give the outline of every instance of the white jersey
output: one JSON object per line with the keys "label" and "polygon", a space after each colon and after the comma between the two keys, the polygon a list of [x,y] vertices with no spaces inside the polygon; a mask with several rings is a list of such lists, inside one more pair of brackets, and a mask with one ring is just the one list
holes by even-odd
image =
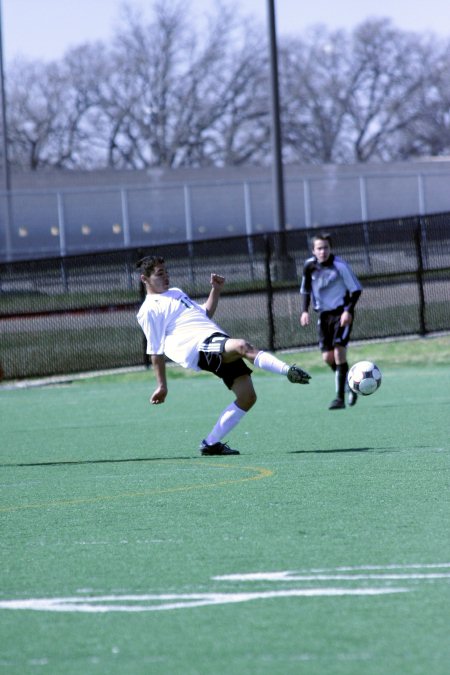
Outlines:
{"label": "white jersey", "polygon": [[198,363],[198,352],[200,344],[208,337],[215,332],[225,333],[222,329],[206,315],[205,307],[192,300],[180,288],[172,288],[165,292],[159,294],[148,294],[137,315],[137,319],[142,328],[147,340],[147,354],[164,354],[173,361],[184,367],[199,370]]}

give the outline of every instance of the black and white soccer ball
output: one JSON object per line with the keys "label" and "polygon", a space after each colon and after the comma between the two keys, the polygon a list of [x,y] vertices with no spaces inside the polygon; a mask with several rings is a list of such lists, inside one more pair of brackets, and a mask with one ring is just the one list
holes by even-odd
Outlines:
{"label": "black and white soccer ball", "polygon": [[348,385],[353,392],[366,396],[372,394],[380,387],[382,379],[382,375],[380,370],[375,363],[368,361],[359,361],[350,368],[348,375]]}

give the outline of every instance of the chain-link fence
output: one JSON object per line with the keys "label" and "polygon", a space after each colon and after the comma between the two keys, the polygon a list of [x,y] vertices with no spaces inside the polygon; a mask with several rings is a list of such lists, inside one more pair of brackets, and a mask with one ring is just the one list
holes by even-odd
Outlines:
{"label": "chain-link fence", "polygon": [[[143,296],[135,262],[145,254],[156,252],[166,258],[170,272],[171,284],[183,288],[192,298],[205,299],[209,291],[209,276],[212,271],[223,273],[227,283],[214,319],[233,337],[245,337],[261,348],[276,350],[309,346],[317,343],[316,327],[299,328],[299,285],[304,259],[310,255],[310,238],[317,230],[300,230],[160,246],[156,249],[131,249],[77,256],[0,264],[0,362],[7,379],[70,373],[138,365],[146,362],[144,340],[135,316]],[[436,215],[363,223],[331,228],[335,251],[349,262],[362,283],[364,291],[358,305],[352,339],[359,340],[426,333],[450,329],[450,213]]]}

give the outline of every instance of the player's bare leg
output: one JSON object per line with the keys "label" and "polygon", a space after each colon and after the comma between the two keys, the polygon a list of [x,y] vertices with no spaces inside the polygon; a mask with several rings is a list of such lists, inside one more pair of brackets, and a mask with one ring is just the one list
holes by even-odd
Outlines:
{"label": "player's bare leg", "polygon": [[237,378],[236,378],[232,386],[232,390],[236,397],[235,403],[241,410],[248,412],[251,408],[256,403],[257,397],[251,377],[248,375],[243,375]]}
{"label": "player's bare leg", "polygon": [[287,376],[288,380],[293,383],[308,384],[310,379],[310,375],[296,365],[290,366],[272,354],[266,351],[257,349],[247,341],[243,339],[230,339],[225,342],[225,349],[223,355],[223,359],[225,363],[230,362],[239,358],[245,358],[257,367],[270,372]]}
{"label": "player's bare leg", "polygon": [[[323,352],[323,359],[326,364],[330,366],[335,373],[336,389],[336,397],[331,403],[329,407],[330,410],[345,409],[345,393],[348,389],[347,384],[348,365],[347,358],[347,351],[346,347],[338,345],[331,351]],[[350,406],[355,405],[357,398],[356,394],[350,392],[348,401]]]}

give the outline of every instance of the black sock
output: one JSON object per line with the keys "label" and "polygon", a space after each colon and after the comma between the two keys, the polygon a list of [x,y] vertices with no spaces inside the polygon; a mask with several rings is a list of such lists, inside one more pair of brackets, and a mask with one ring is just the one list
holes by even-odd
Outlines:
{"label": "black sock", "polygon": [[345,363],[337,365],[336,374],[336,382],[337,398],[344,400],[345,396],[345,390],[347,378],[348,370],[349,370],[347,361]]}

